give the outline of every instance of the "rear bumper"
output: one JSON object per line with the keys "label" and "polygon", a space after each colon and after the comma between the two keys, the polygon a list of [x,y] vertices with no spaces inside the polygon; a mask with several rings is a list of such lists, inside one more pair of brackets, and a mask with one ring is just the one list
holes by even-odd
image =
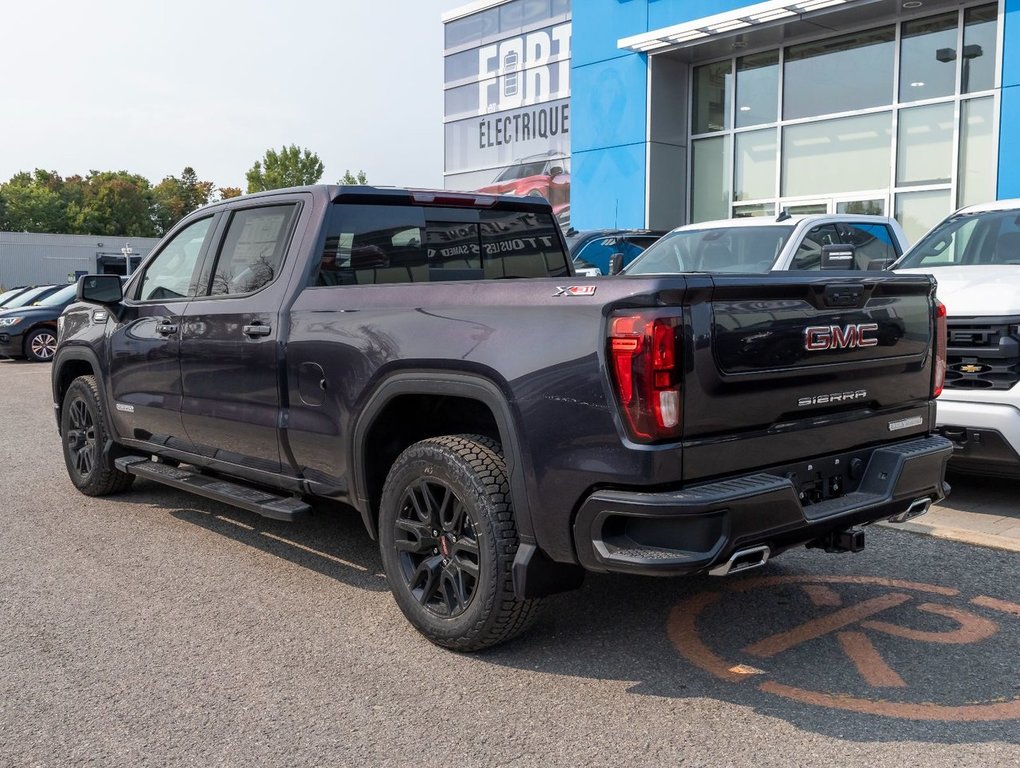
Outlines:
{"label": "rear bumper", "polygon": [[760,473],[722,480],[673,492],[652,493],[601,489],[587,498],[575,519],[574,538],[579,560],[589,570],[665,575],[701,572],[727,562],[734,552],[766,546],[772,553],[816,540],[832,532],[901,515],[922,499],[937,501],[944,497],[944,472],[953,449],[951,441],[939,436],[926,436],[872,450],[854,492],[805,506],[793,477]]}

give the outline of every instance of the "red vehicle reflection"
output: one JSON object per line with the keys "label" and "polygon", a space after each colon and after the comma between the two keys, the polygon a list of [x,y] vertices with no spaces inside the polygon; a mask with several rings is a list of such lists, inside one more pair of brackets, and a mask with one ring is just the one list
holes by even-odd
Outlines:
{"label": "red vehicle reflection", "polygon": [[569,160],[554,153],[548,153],[523,158],[500,172],[492,183],[475,190],[480,192],[521,196],[539,196],[549,200],[554,213],[563,225],[569,222],[569,208],[570,186]]}

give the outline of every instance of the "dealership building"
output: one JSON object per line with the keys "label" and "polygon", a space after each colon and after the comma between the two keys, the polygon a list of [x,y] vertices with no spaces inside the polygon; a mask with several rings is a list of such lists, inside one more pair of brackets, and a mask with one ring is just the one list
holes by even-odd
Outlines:
{"label": "dealership building", "polygon": [[956,0],[768,0],[756,3],[714,0],[480,0],[445,15],[446,186],[547,196],[562,219],[579,229],[617,226],[665,228],[717,218],[820,212],[894,214],[913,240],[957,206],[1020,195],[1020,141],[1012,140],[1020,120],[1020,0],[963,3]]}

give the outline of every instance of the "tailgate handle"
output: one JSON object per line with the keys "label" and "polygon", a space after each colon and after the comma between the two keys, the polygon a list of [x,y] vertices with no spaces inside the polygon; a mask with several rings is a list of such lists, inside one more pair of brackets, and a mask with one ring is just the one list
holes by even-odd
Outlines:
{"label": "tailgate handle", "polygon": [[825,287],[823,295],[825,306],[830,307],[859,307],[863,304],[864,291],[864,287],[857,285],[830,285]]}

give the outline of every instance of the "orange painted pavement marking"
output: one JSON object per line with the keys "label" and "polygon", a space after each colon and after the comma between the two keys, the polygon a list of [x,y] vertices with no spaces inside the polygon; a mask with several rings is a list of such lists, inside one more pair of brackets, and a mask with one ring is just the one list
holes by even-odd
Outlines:
{"label": "orange painted pavement marking", "polygon": [[855,632],[838,632],[836,636],[839,643],[846,655],[853,662],[861,676],[868,685],[875,687],[889,687],[902,688],[908,685],[885,661],[865,633]]}
{"label": "orange painted pavement marking", "polygon": [[703,610],[719,600],[721,593],[713,592],[705,592],[697,594],[675,606],[671,612],[667,625],[668,636],[674,645],[686,659],[701,669],[723,680],[731,682],[739,682],[748,678],[747,674],[737,670],[734,665],[709,649],[699,636],[696,626],[696,619]]}
{"label": "orange painted pavement marking", "polygon": [[930,703],[908,703],[854,698],[846,695],[835,695],[803,690],[772,681],[759,684],[759,690],[811,705],[845,710],[858,713],[927,721],[974,722],[1013,719],[1020,718],[1020,699],[982,704],[974,704],[955,706]]}
{"label": "orange painted pavement marking", "polygon": [[862,621],[863,627],[898,637],[915,641],[942,644],[966,644],[978,642],[997,634],[998,628],[994,622],[964,610],[936,604],[927,603],[918,606],[918,610],[943,616],[954,620],[961,625],[958,629],[944,632],[923,631],[881,621]]}
{"label": "orange painted pavement marking", "polygon": [[801,576],[779,576],[750,578],[732,582],[726,586],[730,591],[745,592],[764,587],[788,584],[818,583],[823,584],[850,584],[883,586],[892,589],[903,589],[947,596],[958,596],[961,592],[957,589],[928,584],[880,577],[818,575],[820,576],[800,575]]}
{"label": "orange painted pavement marking", "polygon": [[836,591],[829,587],[824,585],[805,585],[801,588],[807,594],[813,605],[820,607],[840,607],[843,603],[842,598]]}
{"label": "orange painted pavement marking", "polygon": [[816,639],[848,625],[858,622],[872,615],[907,602],[911,599],[909,595],[898,593],[892,593],[865,601],[834,612],[826,616],[808,621],[790,630],[773,635],[743,649],[747,653],[763,658],[769,658],[809,640]]}
{"label": "orange painted pavement marking", "polygon": [[985,596],[979,596],[969,600],[972,604],[1011,614],[1016,617],[1020,617],[1020,604],[1013,603]]}

